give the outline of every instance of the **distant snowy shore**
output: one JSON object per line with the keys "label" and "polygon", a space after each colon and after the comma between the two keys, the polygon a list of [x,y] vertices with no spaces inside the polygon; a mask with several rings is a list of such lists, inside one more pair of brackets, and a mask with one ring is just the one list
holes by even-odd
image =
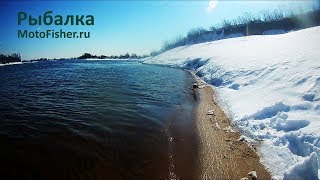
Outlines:
{"label": "distant snowy shore", "polygon": [[233,124],[241,130],[247,136],[257,141],[262,141],[259,151],[262,162],[267,168],[275,179],[292,179],[293,177],[301,179],[319,179],[320,145],[320,26],[307,29],[276,35],[264,35],[241,37],[209,42],[172,49],[156,56],[144,59],[144,63],[167,65],[195,70],[197,75],[203,78],[206,82],[215,86],[220,102],[231,118]]}
{"label": "distant snowy shore", "polygon": [[92,58],[88,59],[84,59],[84,60],[93,61],[126,61],[131,60],[135,60],[137,59],[132,59],[128,58],[124,59],[103,59]]}
{"label": "distant snowy shore", "polygon": [[0,62],[0,66],[12,65],[21,64],[24,62],[11,62],[13,63],[9,63],[1,64]]}

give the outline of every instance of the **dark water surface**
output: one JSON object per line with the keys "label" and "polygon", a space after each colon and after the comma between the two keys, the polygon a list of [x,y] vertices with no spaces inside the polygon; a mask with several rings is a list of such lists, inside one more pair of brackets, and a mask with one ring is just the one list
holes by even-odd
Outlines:
{"label": "dark water surface", "polygon": [[120,61],[73,61],[53,61],[4,66],[0,67],[0,179],[175,179],[192,179],[195,139],[192,112],[195,100],[190,89],[193,79],[187,72],[179,69],[141,64],[136,62]]}

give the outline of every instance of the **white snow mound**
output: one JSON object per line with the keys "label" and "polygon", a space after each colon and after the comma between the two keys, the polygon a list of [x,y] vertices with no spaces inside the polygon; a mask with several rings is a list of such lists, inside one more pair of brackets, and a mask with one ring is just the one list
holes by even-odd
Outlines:
{"label": "white snow mound", "polygon": [[292,177],[300,178],[302,174],[310,174],[311,179],[318,179],[319,170],[320,150],[320,26],[307,29],[276,35],[265,35],[242,37],[228,39],[175,48],[165,52],[157,56],[145,59],[144,63],[167,65],[195,70],[197,75],[210,84],[215,85],[219,101],[231,118],[234,125],[239,127],[247,136],[256,140],[263,140],[260,150],[262,162],[267,168],[275,179],[292,179]]}

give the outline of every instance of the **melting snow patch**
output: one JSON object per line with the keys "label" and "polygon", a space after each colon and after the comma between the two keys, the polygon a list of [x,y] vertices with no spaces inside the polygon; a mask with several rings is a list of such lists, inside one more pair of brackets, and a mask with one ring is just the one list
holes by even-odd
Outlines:
{"label": "melting snow patch", "polygon": [[248,176],[251,176],[253,180],[257,180],[258,176],[257,177],[257,172],[254,170],[250,172],[249,171]]}
{"label": "melting snow patch", "polygon": [[207,113],[207,115],[214,115],[214,110],[209,110]]}
{"label": "melting snow patch", "polygon": [[237,141],[245,141],[245,136],[241,135]]}
{"label": "melting snow patch", "polygon": [[236,132],[229,126],[226,127],[222,129],[225,131],[232,132]]}

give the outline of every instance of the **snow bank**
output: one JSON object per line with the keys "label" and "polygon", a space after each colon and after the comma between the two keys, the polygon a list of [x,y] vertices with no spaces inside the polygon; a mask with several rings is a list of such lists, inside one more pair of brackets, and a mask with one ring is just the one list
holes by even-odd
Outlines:
{"label": "snow bank", "polygon": [[276,35],[264,35],[234,38],[180,47],[167,51],[155,57],[145,59],[145,63],[159,64],[185,68],[195,70],[197,75],[216,87],[218,98],[232,120],[233,124],[241,129],[246,136],[256,140],[263,140],[259,152],[263,163],[276,179],[296,177],[300,178],[301,174],[311,174],[311,178],[319,178],[315,171],[319,169],[318,165],[320,160],[320,44],[320,26],[308,29]]}
{"label": "snow bank", "polygon": [[284,175],[284,179],[287,180],[295,179],[304,180],[302,179],[309,180],[313,180],[313,179],[317,180],[318,178],[318,160],[317,155],[314,151],[310,156],[311,157],[306,158],[300,162],[298,163],[287,172]]}
{"label": "snow bank", "polygon": [[[222,30],[217,32],[215,31],[210,31],[203,33],[202,34],[198,36],[192,37],[186,39],[186,45],[190,45],[207,42],[212,41],[220,40],[224,39],[240,37],[244,36],[246,34],[243,32],[237,32],[231,33],[229,34],[224,31],[226,30]],[[261,33],[264,35],[269,35],[282,34],[287,32],[287,31],[280,29],[277,29],[273,30],[267,30]]]}

